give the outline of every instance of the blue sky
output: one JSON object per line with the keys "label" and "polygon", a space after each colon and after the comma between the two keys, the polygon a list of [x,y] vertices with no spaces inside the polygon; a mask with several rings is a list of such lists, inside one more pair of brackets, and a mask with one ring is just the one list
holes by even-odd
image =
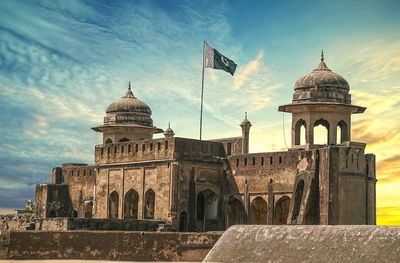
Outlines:
{"label": "blue sky", "polygon": [[[277,112],[277,106],[290,102],[295,80],[315,67],[319,62],[320,51],[324,48],[327,65],[349,81],[354,103],[369,107],[365,114],[353,117],[353,139],[370,143],[366,151],[376,152],[379,165],[395,162],[382,172],[381,192],[391,192],[392,196],[378,195],[381,207],[400,207],[392,200],[400,197],[392,188],[400,185],[399,124],[400,58],[399,1],[127,1],[34,1],[2,0],[0,4],[0,114],[2,140],[0,144],[0,207],[21,207],[26,198],[33,198],[34,184],[49,181],[51,168],[65,162],[93,162],[93,145],[100,142],[101,137],[89,128],[101,123],[107,105],[124,94],[128,81],[132,81],[134,94],[152,108],[154,124],[165,129],[169,121],[177,136],[198,138],[199,103],[201,78],[202,44],[204,40],[237,63],[238,67],[234,77],[225,72],[206,69],[205,94],[204,135],[206,139],[240,135],[239,124],[245,111],[249,112],[249,119],[253,122],[250,150],[254,152],[286,149],[283,137],[282,113]],[[290,115],[285,115],[286,144],[290,145]]]}

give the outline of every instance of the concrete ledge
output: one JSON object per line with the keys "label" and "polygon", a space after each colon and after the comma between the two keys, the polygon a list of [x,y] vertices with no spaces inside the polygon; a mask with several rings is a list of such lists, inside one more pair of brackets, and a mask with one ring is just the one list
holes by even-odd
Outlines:
{"label": "concrete ledge", "polygon": [[230,228],[225,232],[205,258],[203,262],[342,262],[399,262],[400,258],[400,227],[364,226],[354,226],[348,225],[344,226],[257,226],[253,225],[243,226],[238,225]]}
{"label": "concrete ledge", "polygon": [[223,233],[205,233],[149,232],[107,231],[10,231],[7,255],[6,259],[41,259],[76,259],[107,260],[140,261],[202,261],[208,252]]}

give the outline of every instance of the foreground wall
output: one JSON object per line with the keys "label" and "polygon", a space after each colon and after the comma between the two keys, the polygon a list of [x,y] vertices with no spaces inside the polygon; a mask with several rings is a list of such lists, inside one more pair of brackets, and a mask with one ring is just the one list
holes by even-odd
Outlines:
{"label": "foreground wall", "polygon": [[166,225],[164,221],[156,220],[121,220],[99,219],[75,218],[50,218],[46,219],[34,218],[31,219],[27,218],[22,218],[20,219],[6,219],[0,220],[0,230],[37,230],[41,231],[74,230],[114,230],[137,231],[157,231],[161,225],[163,229],[168,229],[168,225]]}
{"label": "foreground wall", "polygon": [[364,226],[349,225],[325,226],[250,226],[238,225],[230,228],[225,232],[204,260],[204,262],[342,262],[398,262],[400,257],[400,227]]}
{"label": "foreground wall", "polygon": [[15,259],[80,259],[103,260],[146,261],[202,261],[208,252],[216,242],[222,233],[180,233],[166,232],[162,233],[150,232],[101,231],[45,231],[41,232],[27,231],[10,231],[8,232],[2,232],[2,237],[9,240],[3,240],[0,247],[2,258]]}

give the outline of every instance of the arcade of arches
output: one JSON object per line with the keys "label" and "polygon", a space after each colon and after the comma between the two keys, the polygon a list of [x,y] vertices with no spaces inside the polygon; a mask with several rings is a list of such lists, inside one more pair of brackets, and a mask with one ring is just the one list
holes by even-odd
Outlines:
{"label": "arcade of arches", "polygon": [[312,144],[318,145],[339,144],[350,140],[349,132],[350,130],[349,126],[346,121],[342,119],[339,121],[329,121],[325,119],[321,118],[313,122],[308,126],[306,121],[303,119],[298,119],[294,125],[293,132],[293,145],[303,145],[307,144],[314,145]]}

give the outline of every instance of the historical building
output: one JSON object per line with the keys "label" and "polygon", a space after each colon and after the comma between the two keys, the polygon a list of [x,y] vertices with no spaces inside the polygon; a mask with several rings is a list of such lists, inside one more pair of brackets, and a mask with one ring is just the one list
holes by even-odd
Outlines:
{"label": "historical building", "polygon": [[[67,163],[52,170],[51,183],[36,186],[36,204],[39,217],[76,217],[93,218],[161,220],[180,231],[196,231],[223,230],[234,224],[375,224],[375,155],[364,153],[365,144],[351,141],[351,115],[365,112],[365,107],[352,105],[348,82],[328,68],[322,54],[319,66],[310,73],[298,79],[295,85],[292,103],[278,107],[280,111],[292,113],[292,146],[287,151],[277,152],[249,153],[249,140],[251,124],[246,116],[241,124],[242,136],[212,140],[200,140],[176,137],[170,126],[164,133],[164,138],[153,139],[153,134],[164,132],[153,125],[151,109],[143,102],[136,98],[129,87],[125,95],[108,106],[103,124],[91,129],[104,135],[102,143],[95,146],[95,165]],[[320,125],[326,128],[326,145],[314,144],[314,128]]]}

